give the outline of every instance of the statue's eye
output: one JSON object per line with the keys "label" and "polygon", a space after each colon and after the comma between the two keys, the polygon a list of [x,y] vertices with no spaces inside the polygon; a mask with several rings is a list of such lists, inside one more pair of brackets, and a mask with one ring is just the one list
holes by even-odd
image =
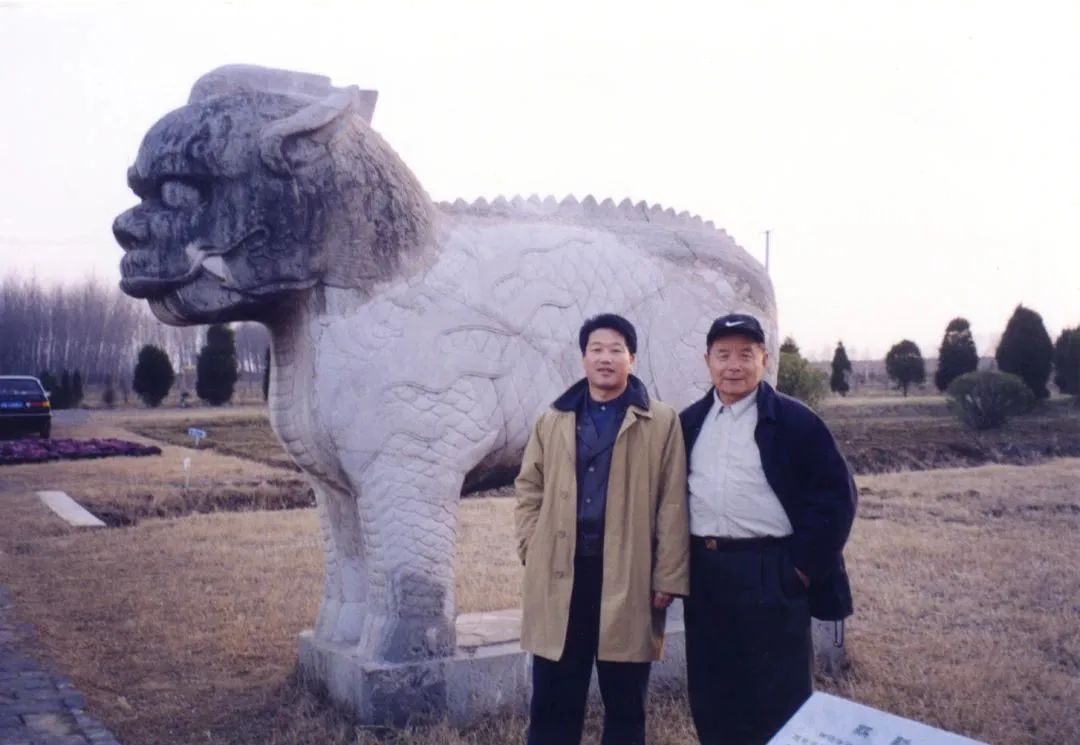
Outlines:
{"label": "statue's eye", "polygon": [[171,209],[178,209],[193,208],[201,204],[202,198],[198,188],[189,183],[177,180],[166,180],[160,184],[160,193],[162,204]]}

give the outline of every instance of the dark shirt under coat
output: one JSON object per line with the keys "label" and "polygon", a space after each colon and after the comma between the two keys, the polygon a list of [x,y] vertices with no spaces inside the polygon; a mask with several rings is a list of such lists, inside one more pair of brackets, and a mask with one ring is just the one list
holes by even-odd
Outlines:
{"label": "dark shirt under coat", "polygon": [[[840,620],[852,614],[852,596],[842,554],[855,515],[857,492],[851,472],[824,422],[804,404],[775,390],[763,380],[757,391],[758,423],[754,433],[766,479],[780,501],[793,528],[790,552],[795,565],[810,578],[808,593],[810,615],[821,620]],[[680,414],[687,455],[691,453],[705,418],[714,402],[711,388],[707,394]]]}
{"label": "dark shirt under coat", "polygon": [[649,399],[642,383],[635,378],[631,378],[625,391],[614,400],[603,402],[593,400],[588,391],[587,380],[573,387],[553,404],[555,409],[576,412],[577,537],[575,555],[579,557],[602,557],[607,493],[613,450],[627,409],[632,403],[646,409]]}

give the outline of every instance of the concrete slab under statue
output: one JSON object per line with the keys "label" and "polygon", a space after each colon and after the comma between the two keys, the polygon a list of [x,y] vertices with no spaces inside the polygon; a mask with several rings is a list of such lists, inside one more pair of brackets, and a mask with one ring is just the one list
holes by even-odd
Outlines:
{"label": "concrete slab under statue", "polygon": [[[508,610],[459,615],[456,625],[458,647],[454,654],[419,663],[391,663],[366,661],[353,654],[351,649],[320,641],[311,630],[301,633],[300,669],[317,685],[325,689],[331,699],[345,704],[362,721],[403,724],[433,711],[456,727],[472,723],[480,716],[508,712],[520,713],[528,710],[531,682],[531,656],[519,647],[521,610]],[[650,690],[680,689],[685,686],[685,644],[681,602],[673,603],[667,625],[664,659],[651,665]],[[598,696],[596,675],[592,681],[593,696]]]}
{"label": "concrete slab under statue", "polygon": [[[145,136],[127,181],[143,201],[115,219],[114,234],[124,250],[121,289],[147,301],[158,319],[174,325],[253,321],[265,324],[271,336],[270,421],[284,447],[307,476],[316,495],[326,566],[324,596],[312,630],[303,636],[301,662],[311,678],[324,681],[335,699],[365,722],[396,721],[413,701],[437,717],[457,709],[462,683],[483,660],[504,701],[519,703],[527,688],[523,664],[494,649],[461,657],[453,572],[461,489],[494,473],[515,471],[536,417],[581,373],[576,333],[585,318],[600,312],[621,313],[642,331],[636,369],[652,396],[681,409],[709,386],[702,360],[706,332],[713,318],[733,311],[754,314],[765,328],[771,358],[766,379],[776,381],[777,325],[773,287],[761,264],[709,221],[642,202],[534,197],[434,204],[406,165],[371,126],[377,94],[353,87],[336,87],[324,76],[244,66],[216,68],[195,83],[187,104],[161,118]],[[478,700],[470,714],[486,714]]]}

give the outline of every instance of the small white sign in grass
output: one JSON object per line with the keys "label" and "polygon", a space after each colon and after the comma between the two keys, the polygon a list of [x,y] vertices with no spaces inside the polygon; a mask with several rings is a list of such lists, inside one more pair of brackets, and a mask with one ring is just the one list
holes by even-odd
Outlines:
{"label": "small white sign in grass", "polygon": [[198,428],[191,427],[187,431],[188,435],[194,438],[195,446],[198,447],[201,440],[206,438],[207,434],[206,431]]}
{"label": "small white sign in grass", "polygon": [[825,693],[815,692],[775,736],[769,741],[768,745],[987,745],[980,742]]}

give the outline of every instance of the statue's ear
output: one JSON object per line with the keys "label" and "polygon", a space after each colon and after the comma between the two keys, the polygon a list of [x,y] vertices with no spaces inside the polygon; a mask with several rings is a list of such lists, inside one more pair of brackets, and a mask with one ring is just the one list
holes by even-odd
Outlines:
{"label": "statue's ear", "polygon": [[378,96],[378,91],[374,90],[362,90],[354,87],[349,89],[353,97],[353,106],[356,113],[370,125],[372,120]]}
{"label": "statue's ear", "polygon": [[270,170],[283,175],[292,173],[326,156],[327,152],[323,145],[329,141],[339,125],[352,116],[358,116],[370,124],[377,98],[377,91],[367,91],[349,87],[335,92],[303,108],[290,116],[267,125],[260,133],[259,144],[261,158]]}

